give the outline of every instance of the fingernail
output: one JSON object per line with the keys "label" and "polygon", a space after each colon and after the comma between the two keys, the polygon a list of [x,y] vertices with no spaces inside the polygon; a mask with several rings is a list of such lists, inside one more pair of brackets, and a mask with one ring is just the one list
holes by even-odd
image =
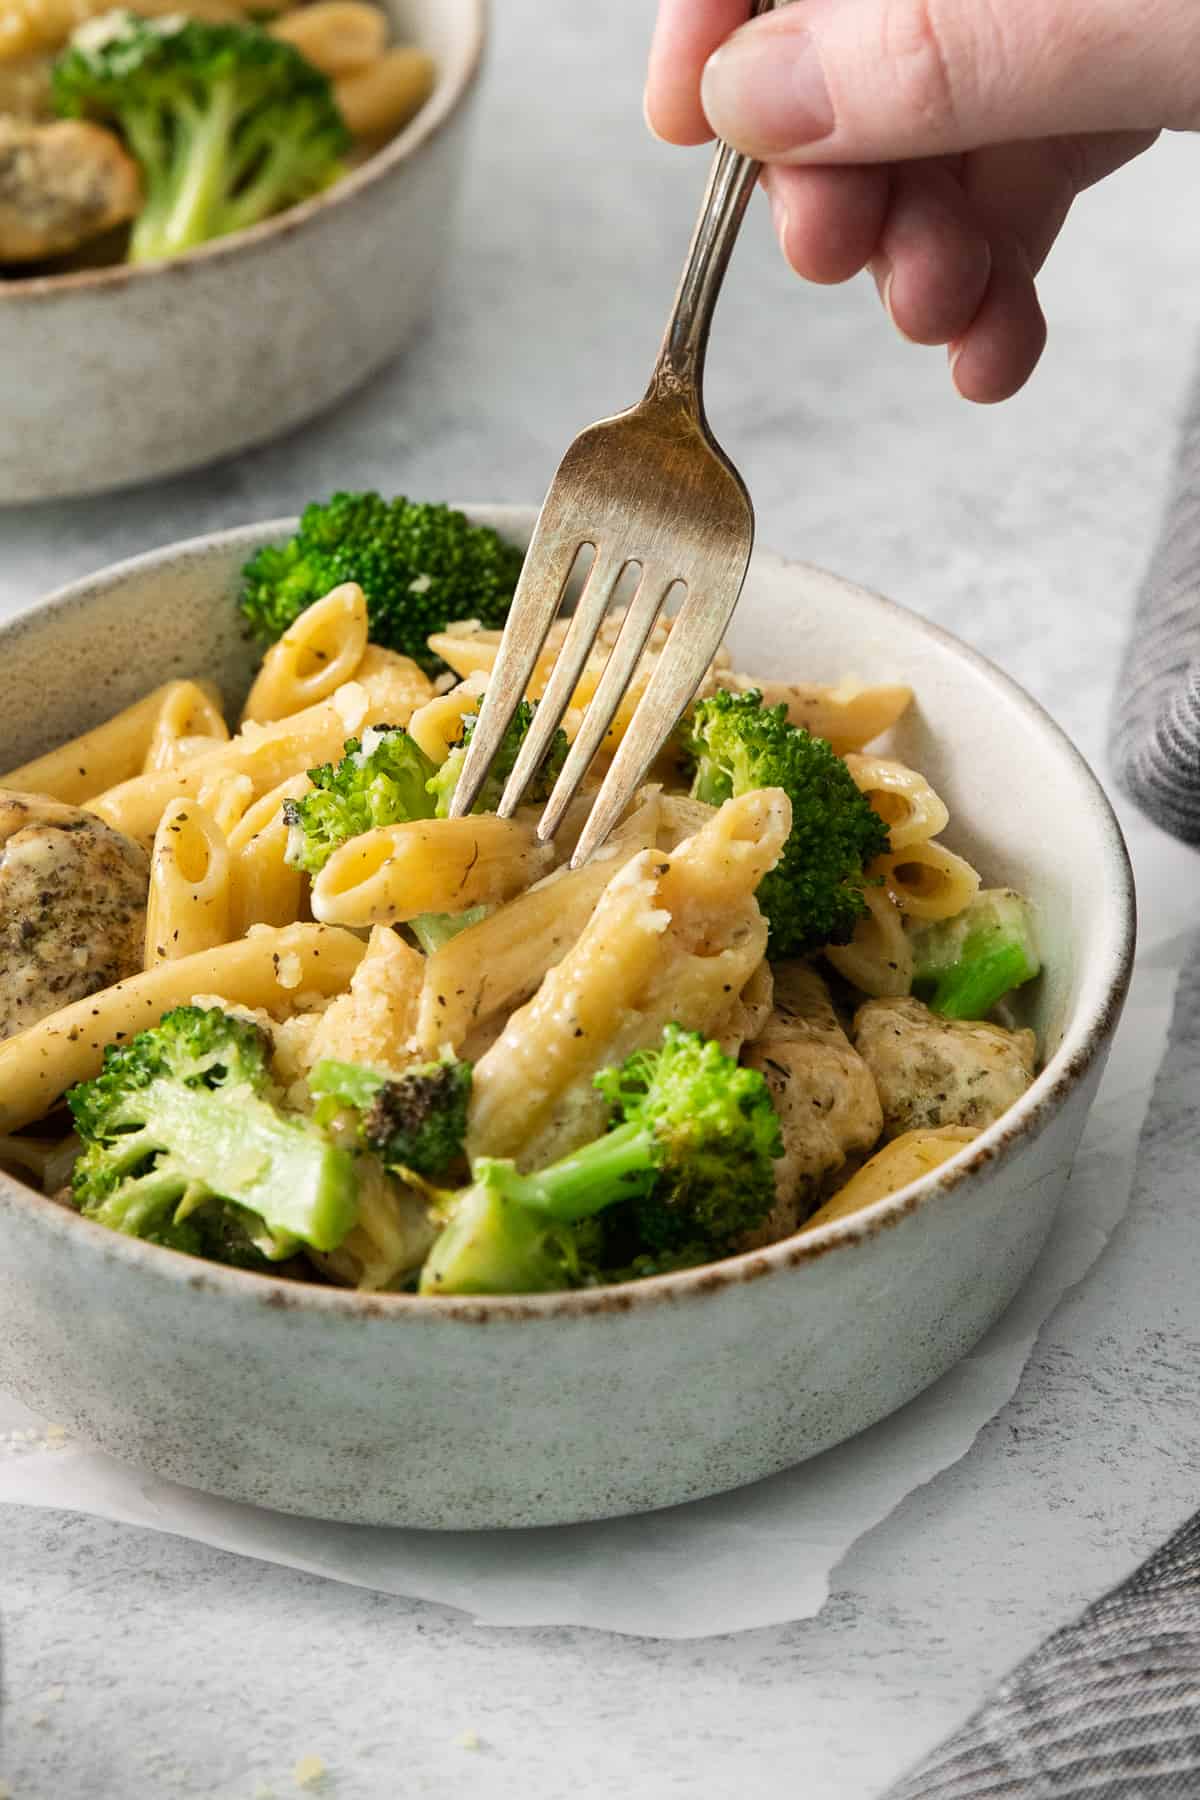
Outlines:
{"label": "fingernail", "polygon": [[781,248],[787,259],[788,253],[789,217],[786,204],[778,193],[772,190],[769,196],[770,206],[774,228]]}
{"label": "fingernail", "polygon": [[648,88],[643,95],[643,118],[648,131],[658,142],[662,143],[666,141],[661,136],[656,129],[650,114]]}
{"label": "fingernail", "polygon": [[957,368],[966,347],[965,340],[948,346],[948,358],[950,379],[960,397],[967,398],[959,386],[957,378]]}
{"label": "fingernail", "polygon": [[898,323],[892,305],[892,290],[895,272],[888,258],[880,254],[872,259],[870,266],[871,272],[876,284],[881,302],[892,326],[907,343],[913,341]]}
{"label": "fingernail", "polygon": [[706,63],[702,79],[702,103],[713,130],[742,148],[766,158],[827,137],[834,127],[833,109],[815,41],[808,31],[794,29],[767,33],[751,30],[735,33]]}

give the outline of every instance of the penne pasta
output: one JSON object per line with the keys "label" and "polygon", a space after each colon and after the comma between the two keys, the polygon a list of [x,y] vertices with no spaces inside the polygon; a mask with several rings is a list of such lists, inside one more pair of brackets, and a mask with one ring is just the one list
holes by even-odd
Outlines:
{"label": "penne pasta", "polygon": [[328,699],[338,687],[354,678],[367,651],[368,625],[366,601],[360,586],[346,582],[306,609],[266,653],[243,710],[242,722],[270,723],[293,715]]}
{"label": "penne pasta", "polygon": [[765,954],[767,928],[753,895],[762,876],[772,867],[791,828],[791,808],[781,790],[760,790],[731,801],[675,852],[644,850],[625,863],[609,882],[581,936],[476,1064],[468,1146],[473,1155],[514,1156],[522,1166],[536,1167],[569,1152],[602,1128],[604,1106],[591,1081],[597,1071],[657,1042],[669,1021],[707,1034],[730,1017],[731,997],[742,992]]}
{"label": "penne pasta", "polygon": [[906,916],[923,921],[933,921],[952,917],[964,910],[979,889],[980,877],[977,871],[963,859],[936,842],[916,842],[891,855],[878,859],[869,873],[882,876],[885,888],[896,907]]}
{"label": "penne pasta", "polygon": [[484,904],[496,904],[508,899],[548,871],[556,856],[552,846],[538,844],[531,818],[501,819],[492,813],[459,819],[431,819],[378,828],[350,840],[332,855],[312,885],[313,916],[326,923],[355,927],[402,922],[427,913],[459,913]]}
{"label": "penne pasta", "polygon": [[871,997],[896,997],[909,994],[912,984],[913,956],[911,943],[904,929],[902,916],[885,888],[875,885],[864,888],[864,896],[868,909],[868,917],[860,921],[849,944],[825,947],[826,960],[846,979]]}
{"label": "penne pasta", "polygon": [[270,26],[272,35],[291,43],[312,65],[331,78],[355,72],[370,66],[383,54],[387,44],[388,22],[384,12],[362,0],[316,0],[312,4],[287,13]]}
{"label": "penne pasta", "polygon": [[949,1126],[940,1128],[911,1130],[893,1139],[867,1161],[800,1229],[805,1232],[847,1218],[926,1175],[943,1164],[979,1135],[978,1131],[967,1127]]}
{"label": "penne pasta", "polygon": [[230,835],[229,846],[232,857],[232,926],[237,935],[257,924],[283,926],[301,919],[304,902],[305,877],[285,860],[289,831],[283,808],[286,799],[300,798],[311,786],[306,774],[298,774],[290,777],[247,809]]}
{"label": "penne pasta", "polygon": [[873,809],[887,823],[892,852],[936,836],[949,822],[949,809],[920,774],[897,761],[851,753],[845,756],[846,764],[857,786],[867,797]]}
{"label": "penne pasta", "polygon": [[341,756],[345,740],[373,723],[406,724],[415,706],[428,697],[429,683],[417,666],[401,658],[374,665],[367,677],[344,684],[329,699],[288,718],[264,726],[249,721],[229,743],[174,768],[140,776],[100,794],[92,808],[110,824],[148,847],[167,802],[179,795],[197,797],[206,783],[232,775],[249,776],[256,797],[270,791],[288,778]]}
{"label": "penne pasta", "polygon": [[412,1042],[416,1028],[426,959],[388,926],[373,927],[365,954],[351,979],[348,993],[339,996],[318,1021],[312,1043],[312,1062],[327,1058],[386,1069],[401,1069],[415,1057]]}
{"label": "penne pasta", "polygon": [[200,805],[206,809],[227,839],[243,818],[254,797],[253,784],[249,776],[242,774],[217,775],[204,784],[200,789],[197,797]]}
{"label": "penne pasta", "polygon": [[147,913],[145,967],[180,959],[228,942],[231,935],[231,860],[224,834],[198,802],[179,798],[168,806],[159,825],[152,853]]}
{"label": "penne pasta", "polygon": [[365,950],[354,934],[312,923],[276,930],[260,927],[243,939],[175,961],[168,961],[64,1008],[0,1045],[0,1133],[16,1132],[48,1113],[68,1088],[99,1073],[105,1046],[156,1024],[170,1007],[191,1002],[197,995],[219,995],[229,1005],[287,1014],[302,991],[334,996],[346,988]]}
{"label": "penne pasta", "polygon": [[142,767],[145,773],[171,768],[175,763],[217,747],[230,738],[219,703],[219,695],[211,684],[192,681],[181,681],[170,684],[164,692]]}
{"label": "penne pasta", "polygon": [[445,1045],[459,1051],[473,1033],[486,1029],[494,1019],[530,999],[549,970],[562,960],[584,930],[600,897],[619,868],[640,850],[655,846],[661,808],[657,795],[651,795],[629,816],[595,858],[578,870],[559,869],[476,925],[466,928],[427,960],[418,1011],[415,1036],[426,1055],[437,1055]]}
{"label": "penne pasta", "polygon": [[416,47],[405,46],[387,50],[366,67],[340,77],[334,84],[335,99],[349,130],[358,138],[377,139],[393,135],[412,119],[432,94],[437,68],[428,53]]}
{"label": "penne pasta", "polygon": [[200,686],[189,682],[173,682],[164,684],[105,722],[42,756],[0,777],[0,787],[43,795],[77,805],[85,804],[110,788],[141,773],[162,709],[175,689]]}
{"label": "penne pasta", "polygon": [[435,696],[413,713],[408,725],[409,732],[420,748],[439,767],[446,759],[451,748],[462,739],[464,720],[477,712],[487,685],[487,673],[480,671],[466,677],[447,693]]}

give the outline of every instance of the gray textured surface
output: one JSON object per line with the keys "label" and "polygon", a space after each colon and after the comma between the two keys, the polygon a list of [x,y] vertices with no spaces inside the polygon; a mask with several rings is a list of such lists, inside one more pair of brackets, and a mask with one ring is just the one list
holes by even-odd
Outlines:
{"label": "gray textured surface", "polygon": [[[97,1521],[13,1510],[0,1515],[0,1598],[6,1693],[0,1766],[17,1800],[251,1799],[260,1781],[285,1796],[298,1755],[319,1752],[338,1800],[471,1791],[487,1800],[618,1793],[865,1800],[955,1722],[1012,1660],[1114,1580],[1195,1507],[1200,1481],[1195,1191],[1197,1054],[1170,1064],[1157,1094],[1133,1210],[1097,1270],[1050,1322],[1016,1398],[961,1464],[912,1498],[849,1556],[820,1620],[734,1639],[664,1646],[570,1632],[485,1632],[437,1609],[373,1596]],[[951,396],[937,356],[894,340],[866,283],[833,293],[799,288],[775,262],[761,216],[748,229],[717,324],[710,385],[712,418],[751,482],[764,540],[853,575],[951,626],[1022,679],[1097,758],[1108,688],[1162,492],[1172,420],[1187,378],[1200,286],[1200,235],[1191,223],[1196,148],[1174,141],[1085,201],[1044,282],[1053,345],[1032,390],[1001,412],[970,411]],[[282,512],[329,484],[361,481],[497,499],[536,498],[577,425],[637,392],[652,351],[703,167],[646,141],[640,125],[640,68],[651,8],[634,0],[549,14],[531,0],[504,0],[456,267],[422,343],[388,378],[301,439],[159,491],[0,516],[0,606],[12,606],[87,568],[175,536]]]}

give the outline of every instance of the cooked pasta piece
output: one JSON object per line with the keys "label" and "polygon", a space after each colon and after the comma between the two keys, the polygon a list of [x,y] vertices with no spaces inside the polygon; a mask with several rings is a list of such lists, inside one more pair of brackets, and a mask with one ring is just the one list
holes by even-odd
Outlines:
{"label": "cooked pasta piece", "polygon": [[281,927],[301,918],[304,896],[304,874],[285,860],[289,831],[284,811],[284,801],[301,797],[311,786],[306,773],[290,777],[249,807],[229,835],[229,846],[232,857],[232,922],[235,933],[240,935],[257,923]]}
{"label": "cooked pasta piece", "polygon": [[889,1142],[863,1165],[800,1229],[805,1232],[847,1218],[928,1174],[950,1159],[979,1135],[977,1130],[959,1126],[949,1126],[930,1130],[912,1130]]}
{"label": "cooked pasta piece", "polygon": [[914,998],[869,1001],[854,1015],[853,1043],[873,1074],[883,1110],[885,1136],[891,1139],[909,1131],[955,1125],[979,1129],[993,1122],[1026,1091],[1033,1079],[1036,1043],[1032,1030],[1011,1031],[983,1021],[960,1021],[940,1018]]}
{"label": "cooked pasta piece", "polygon": [[776,1202],[770,1215],[742,1247],[754,1248],[795,1232],[826,1180],[845,1166],[848,1158],[863,1155],[878,1142],[884,1120],[872,1075],[840,1026],[827,987],[813,968],[804,962],[792,961],[775,965],[775,1008],[763,1031],[747,1047],[742,1061],[764,1074],[779,1116],[786,1154],[775,1164]]}
{"label": "cooked pasta piece", "polygon": [[869,915],[860,921],[849,944],[827,947],[824,953],[827,960],[839,974],[865,994],[875,997],[889,997],[907,995],[912,987],[913,954],[911,942],[904,929],[903,918],[889,894],[880,886],[869,885],[862,891]]}
{"label": "cooked pasta piece", "polygon": [[668,1021],[706,1034],[729,1016],[732,996],[741,992],[765,953],[767,929],[753,893],[777,858],[791,826],[790,805],[780,790],[761,790],[727,802],[699,832],[674,852],[643,851],[624,864],[605,889],[585,930],[565,958],[549,971],[531,1001],[511,1016],[503,1033],[476,1065],[468,1148],[475,1154],[515,1157],[523,1167],[540,1167],[578,1146],[602,1129],[604,1106],[591,1081],[596,1071],[658,1041]]}
{"label": "cooked pasta piece", "polygon": [[744,987],[734,996],[726,1014],[711,1027],[710,1033],[726,1054],[736,1059],[744,1046],[757,1039],[766,1027],[772,1013],[774,1001],[774,979],[772,965],[764,958],[751,973]]}
{"label": "cooked pasta piece", "polygon": [[375,671],[343,685],[326,701],[266,726],[250,722],[227,744],[174,768],[137,777],[99,795],[93,807],[100,816],[138,841],[150,843],[165,804],[177,795],[198,796],[201,788],[214,779],[237,774],[249,775],[257,797],[310,767],[341,757],[345,740],[372,723],[405,724],[415,706],[429,696],[429,682],[417,666],[400,657],[401,670],[386,662]]}
{"label": "cooked pasta piece", "polygon": [[531,997],[548,971],[565,956],[585,928],[600,897],[618,868],[638,851],[655,845],[661,807],[657,794],[651,792],[619,827],[596,857],[576,871],[561,868],[483,920],[461,932],[427,960],[415,1035],[426,1054],[437,1055],[444,1045],[460,1051],[469,1038]]}
{"label": "cooked pasta piece", "polygon": [[477,672],[468,676],[447,692],[435,696],[414,712],[408,724],[409,733],[424,753],[439,767],[445,761],[452,746],[462,738],[464,719],[477,712],[487,685],[487,673]]}
{"label": "cooked pasta piece", "polygon": [[290,43],[313,65],[331,78],[356,72],[372,65],[383,53],[387,45],[388,23],[386,16],[378,7],[359,0],[316,0],[313,4],[286,13],[270,26],[271,34]]}
{"label": "cooked pasta piece", "polygon": [[[502,633],[497,631],[451,626],[445,633],[431,635],[429,648],[461,676],[490,673],[495,662]],[[663,616],[655,622],[642,657],[621,700],[601,749],[611,751],[624,735],[669,638],[673,619]],[[571,738],[583,711],[595,692],[626,616],[626,608],[616,606],[607,614],[597,634],[595,644],[577,684],[562,725]],[[528,698],[541,698],[565,639],[568,621],[560,618],[551,626],[527,688]],[[728,662],[727,654],[721,649],[697,691],[702,695],[718,684],[718,673]]]}
{"label": "cooked pasta piece", "polygon": [[324,922],[358,928],[406,921],[427,913],[458,913],[507,900],[547,872],[556,857],[553,846],[538,843],[535,831],[536,812],[509,820],[488,813],[460,819],[431,819],[380,827],[352,839],[336,850],[312,884],[313,915]]}
{"label": "cooked pasta piece", "polygon": [[170,681],[96,727],[0,778],[0,786],[28,793],[37,793],[78,806],[141,773],[158,720],[173,691],[192,684]]}
{"label": "cooked pasta piece", "polygon": [[859,751],[891,728],[905,712],[913,698],[912,688],[902,684],[867,685],[850,678],[835,685],[791,683],[738,674],[722,679],[720,685],[736,687],[739,691],[758,690],[767,705],[785,704],[790,722],[828,740],[837,752]]}
{"label": "cooked pasta piece", "polygon": [[866,795],[873,809],[887,823],[892,853],[937,836],[949,821],[949,810],[922,775],[902,764],[893,760],[850,753],[845,756],[845,762],[859,790]]}
{"label": "cooked pasta piece", "polygon": [[229,740],[229,734],[220,706],[218,692],[212,684],[186,680],[172,683],[164,691],[143,764],[143,772],[153,772],[170,768],[177,763],[216,748]]}
{"label": "cooked pasta piece", "polygon": [[260,926],[241,940],[176,961],[165,962],[63,1008],[0,1045],[0,1132],[13,1133],[45,1115],[68,1088],[99,1073],[105,1046],[156,1024],[171,1007],[190,1003],[197,995],[217,995],[228,1005],[288,1013],[301,993],[335,995],[345,990],[365,950],[354,934],[313,923],[276,930]]}
{"label": "cooked pasta piece", "polygon": [[146,922],[145,967],[188,957],[229,941],[231,934],[231,859],[224,835],[198,801],[175,799],[164,812],[153,846]]}
{"label": "cooked pasta piece", "polygon": [[980,875],[968,862],[934,841],[911,843],[902,850],[878,859],[868,871],[869,875],[882,877],[885,890],[901,913],[910,918],[925,921],[943,920],[960,914],[980,889]]}
{"label": "cooked pasta piece", "polygon": [[348,992],[338,997],[319,1019],[312,1042],[312,1062],[326,1058],[398,1071],[414,1059],[413,1041],[424,974],[425,958],[388,926],[373,927],[366,952],[352,978]]}
{"label": "cooked pasta piece", "polygon": [[290,716],[329,698],[338,687],[355,677],[368,648],[368,624],[366,600],[360,585],[351,582],[340,585],[319,601],[308,607],[266,653],[243,710],[242,720],[267,724]]}
{"label": "cooked pasta piece", "polygon": [[231,774],[226,776],[216,775],[202,786],[197,797],[200,805],[205,808],[227,839],[244,817],[254,798],[253,781],[246,774]]}
{"label": "cooked pasta piece", "polygon": [[355,137],[376,140],[393,135],[414,117],[432,93],[436,77],[436,65],[428,53],[413,45],[389,49],[366,67],[342,76],[334,82],[334,97],[347,126]]}

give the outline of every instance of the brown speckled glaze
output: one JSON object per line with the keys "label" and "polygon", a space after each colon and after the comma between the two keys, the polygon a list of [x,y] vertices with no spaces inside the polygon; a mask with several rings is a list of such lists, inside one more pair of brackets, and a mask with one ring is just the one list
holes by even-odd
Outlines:
{"label": "brown speckled glaze", "polygon": [[260,226],[168,263],[0,282],[0,505],[102,491],[179,472],[276,437],[331,405],[367,378],[399,349],[428,308],[445,250],[466,149],[468,116],[484,47],[487,0],[383,0],[405,41],[420,41],[438,60],[438,83],[428,104],[396,139],[327,193]]}
{"label": "brown speckled glaze", "polygon": [[[582,1294],[464,1300],[359,1295],[222,1270],[107,1232],[0,1176],[0,1386],[127,1461],[199,1487],[291,1512],[440,1528],[534,1525],[614,1515],[698,1498],[770,1474],[838,1443],[914,1397],[975,1343],[1015,1294],[1046,1238],[1124,1000],[1134,943],[1133,891],[1125,848],[1105,798],[1083,761],[1036,704],[982,659],[904,610],[824,573],[758,552],[731,639],[739,666],[827,681],[845,674],[912,681],[920,702],[893,735],[894,752],[923,768],[951,807],[951,844],[1036,900],[1047,967],[1028,1004],[1048,1051],[1045,1070],[1015,1108],[934,1175],[848,1220],[703,1270]],[[285,522],[178,546],[76,585],[0,631],[7,689],[0,766],[29,758],[171,674],[207,672],[235,702],[247,688],[251,662],[232,611],[237,570],[255,544],[286,532]],[[517,538],[527,535],[533,515],[518,509],[471,509]]]}

